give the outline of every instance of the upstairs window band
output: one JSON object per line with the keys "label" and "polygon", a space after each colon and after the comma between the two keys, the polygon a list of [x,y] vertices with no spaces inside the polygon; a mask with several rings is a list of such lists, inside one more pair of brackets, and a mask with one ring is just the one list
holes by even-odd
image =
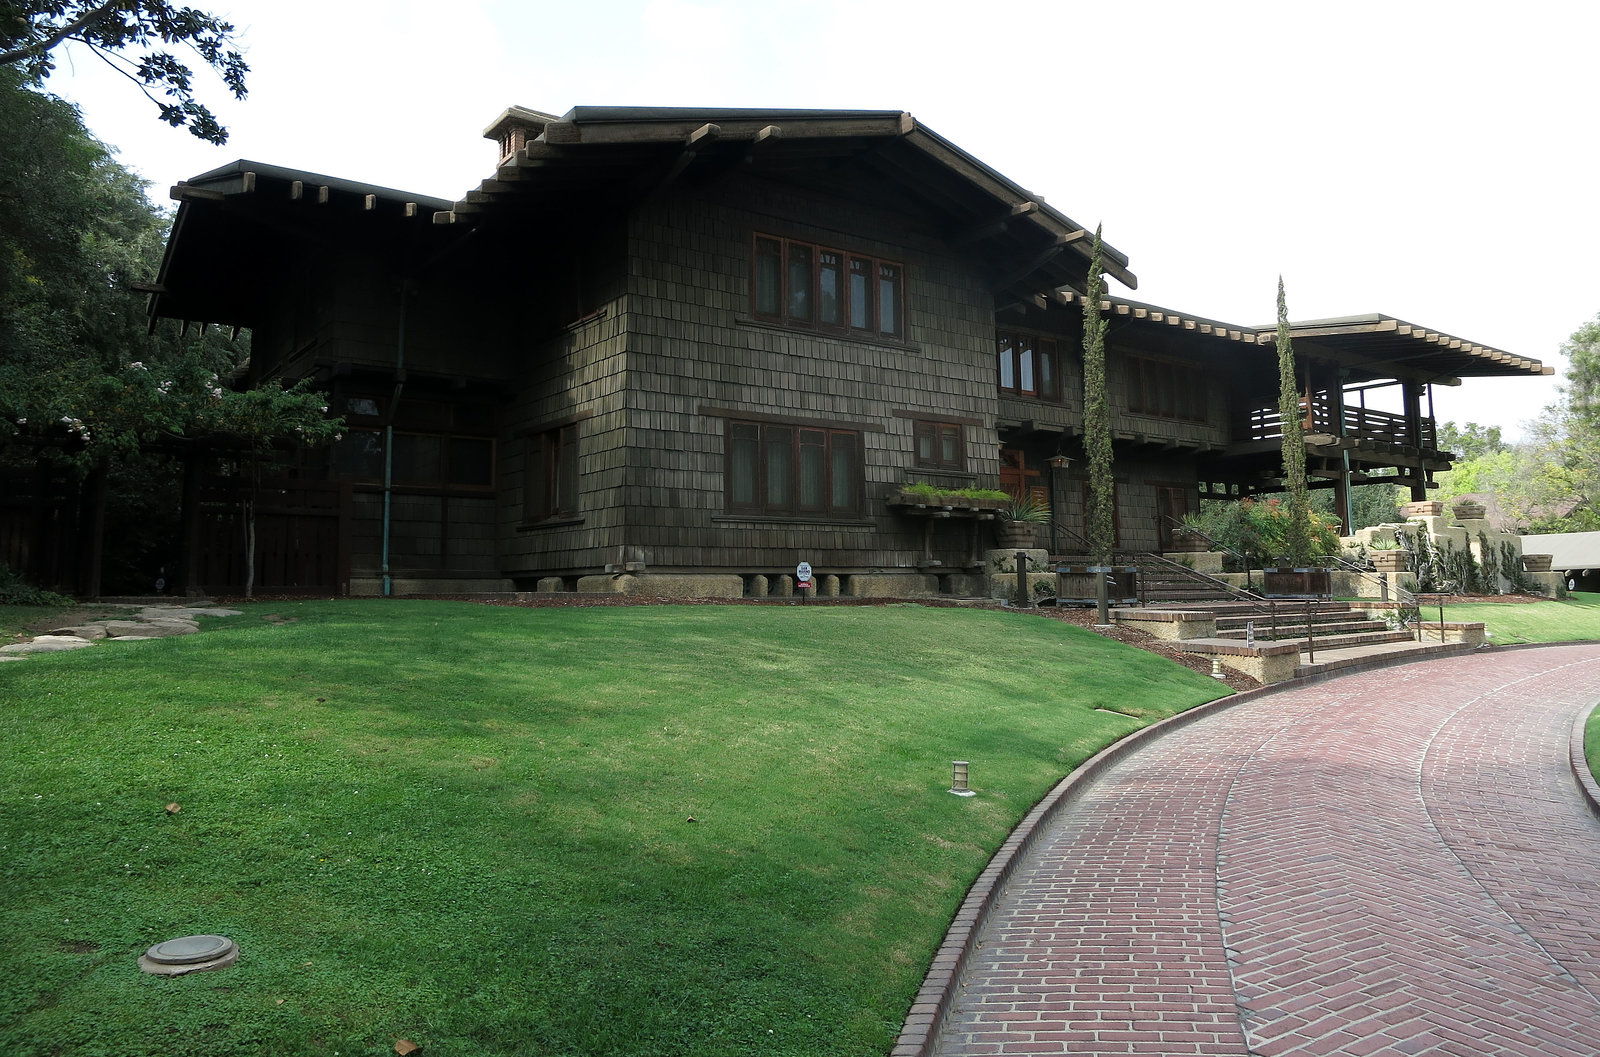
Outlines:
{"label": "upstairs window band", "polygon": [[727,425],[725,464],[726,510],[731,513],[825,517],[857,517],[861,507],[862,447],[859,432],[790,425],[731,421]]}
{"label": "upstairs window band", "polygon": [[1128,408],[1132,413],[1197,422],[1207,422],[1208,416],[1206,375],[1197,367],[1187,364],[1131,356],[1126,359],[1128,378]]}
{"label": "upstairs window band", "polygon": [[1062,363],[1059,345],[1055,340],[1016,332],[1000,331],[997,336],[999,389],[1003,393],[1036,398],[1053,402],[1062,402]]}
{"label": "upstairs window band", "polygon": [[754,238],[752,296],[752,313],[755,318],[807,329],[904,339],[903,312],[903,268],[897,263],[802,242],[758,234]]}

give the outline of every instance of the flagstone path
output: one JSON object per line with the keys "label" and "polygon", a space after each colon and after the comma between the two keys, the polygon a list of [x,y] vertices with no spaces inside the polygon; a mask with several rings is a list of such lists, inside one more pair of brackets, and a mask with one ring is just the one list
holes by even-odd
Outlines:
{"label": "flagstone path", "polygon": [[976,1054],[1453,1055],[1583,1055],[1600,1053],[1600,818],[1582,790],[1571,757],[1575,721],[1600,699],[1600,646],[1590,644],[1477,654],[1348,676],[1246,700],[1160,735],[1113,763],[1066,800],[1012,873],[970,952],[940,1033],[923,1041],[904,1034],[896,1053]]}
{"label": "flagstone path", "polygon": [[0,646],[0,661],[18,660],[35,653],[57,652],[85,648],[105,639],[124,641],[162,638],[196,633],[199,629],[198,616],[225,617],[240,615],[241,611],[212,606],[188,606],[172,604],[127,605],[130,612],[123,618],[89,620],[76,624],[67,624],[25,641]]}

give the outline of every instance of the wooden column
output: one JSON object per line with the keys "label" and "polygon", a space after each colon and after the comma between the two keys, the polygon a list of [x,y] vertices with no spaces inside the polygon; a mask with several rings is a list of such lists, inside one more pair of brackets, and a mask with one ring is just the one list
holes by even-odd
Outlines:
{"label": "wooden column", "polygon": [[1402,382],[1402,388],[1407,435],[1407,443],[1418,451],[1416,472],[1410,485],[1410,498],[1412,502],[1420,502],[1426,500],[1426,473],[1422,466],[1423,458],[1421,451],[1421,418],[1420,401],[1422,384],[1413,382]]}
{"label": "wooden column", "polygon": [[106,499],[108,491],[108,476],[106,464],[102,461],[89,474],[83,486],[78,544],[78,595],[92,599],[100,596]]}
{"label": "wooden column", "polygon": [[189,448],[184,454],[180,520],[181,530],[181,554],[179,567],[175,571],[177,583],[173,585],[173,593],[180,593],[189,597],[197,597],[203,594],[201,579],[201,533],[200,488],[202,467],[205,461],[201,453]]}
{"label": "wooden column", "polygon": [[[1353,514],[1350,495],[1351,475],[1349,449],[1341,446],[1339,474],[1335,481],[1335,502],[1341,525],[1341,535],[1348,536],[1353,533]],[[1335,435],[1342,439],[1346,436],[1344,393],[1343,385],[1348,374],[1348,370],[1341,370],[1336,377],[1332,389],[1332,402],[1335,419]]]}

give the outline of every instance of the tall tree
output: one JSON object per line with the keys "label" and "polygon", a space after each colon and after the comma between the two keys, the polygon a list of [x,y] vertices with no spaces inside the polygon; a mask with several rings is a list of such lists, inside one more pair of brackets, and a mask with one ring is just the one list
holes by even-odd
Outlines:
{"label": "tall tree", "polygon": [[0,474],[31,471],[37,460],[118,484],[117,475],[154,474],[126,490],[150,492],[173,486],[141,453],[176,450],[197,439],[255,462],[274,442],[331,440],[341,423],[325,419],[326,398],[303,387],[284,389],[274,382],[240,393],[225,382],[248,354],[248,343],[233,342],[216,331],[181,334],[172,322],[148,333],[143,298],[131,288],[133,281],[155,276],[168,223],[147,197],[144,182],[115,162],[111,150],[90,136],[74,106],[24,85],[18,70],[0,68],[0,241]]}
{"label": "tall tree", "polygon": [[1281,450],[1286,490],[1289,496],[1289,515],[1285,542],[1286,556],[1293,567],[1304,567],[1310,564],[1312,545],[1308,483],[1306,476],[1304,430],[1296,364],[1290,336],[1284,284],[1280,275],[1277,296],[1277,349],[1280,383]]}
{"label": "tall tree", "polygon": [[54,70],[54,50],[68,41],[82,45],[136,85],[156,105],[161,119],[175,127],[187,127],[192,134],[215,145],[225,143],[229,133],[194,95],[192,68],[162,45],[184,45],[215,71],[235,98],[245,99],[248,66],[234,46],[235,26],[206,12],[160,0],[0,0],[0,66],[14,66],[31,85],[40,86]]}
{"label": "tall tree", "polygon": [[1101,300],[1105,293],[1101,228],[1098,224],[1092,246],[1083,320],[1084,436],[1090,485],[1086,515],[1089,542],[1095,559],[1103,565],[1109,563],[1115,543],[1114,522],[1115,487],[1112,466],[1112,441],[1106,379],[1105,336],[1107,325],[1101,313]]}

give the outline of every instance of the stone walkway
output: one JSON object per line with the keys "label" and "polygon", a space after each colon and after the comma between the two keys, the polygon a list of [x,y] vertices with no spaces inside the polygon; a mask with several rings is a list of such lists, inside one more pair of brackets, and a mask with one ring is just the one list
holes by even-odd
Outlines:
{"label": "stone walkway", "polygon": [[1155,738],[1112,764],[1067,800],[1017,865],[967,961],[943,1028],[926,1048],[903,1041],[896,1053],[974,1054],[1455,1055],[1585,1055],[1600,1053],[1600,820],[1582,795],[1568,756],[1573,723],[1600,698],[1600,645],[1489,652],[1349,676],[1248,700]]}
{"label": "stone walkway", "polygon": [[199,630],[198,616],[223,617],[240,615],[241,611],[211,606],[191,606],[160,604],[127,606],[131,613],[121,619],[101,619],[63,626],[27,641],[0,646],[0,661],[17,660],[34,653],[57,652],[84,648],[106,639],[124,641],[162,638],[195,633]]}

